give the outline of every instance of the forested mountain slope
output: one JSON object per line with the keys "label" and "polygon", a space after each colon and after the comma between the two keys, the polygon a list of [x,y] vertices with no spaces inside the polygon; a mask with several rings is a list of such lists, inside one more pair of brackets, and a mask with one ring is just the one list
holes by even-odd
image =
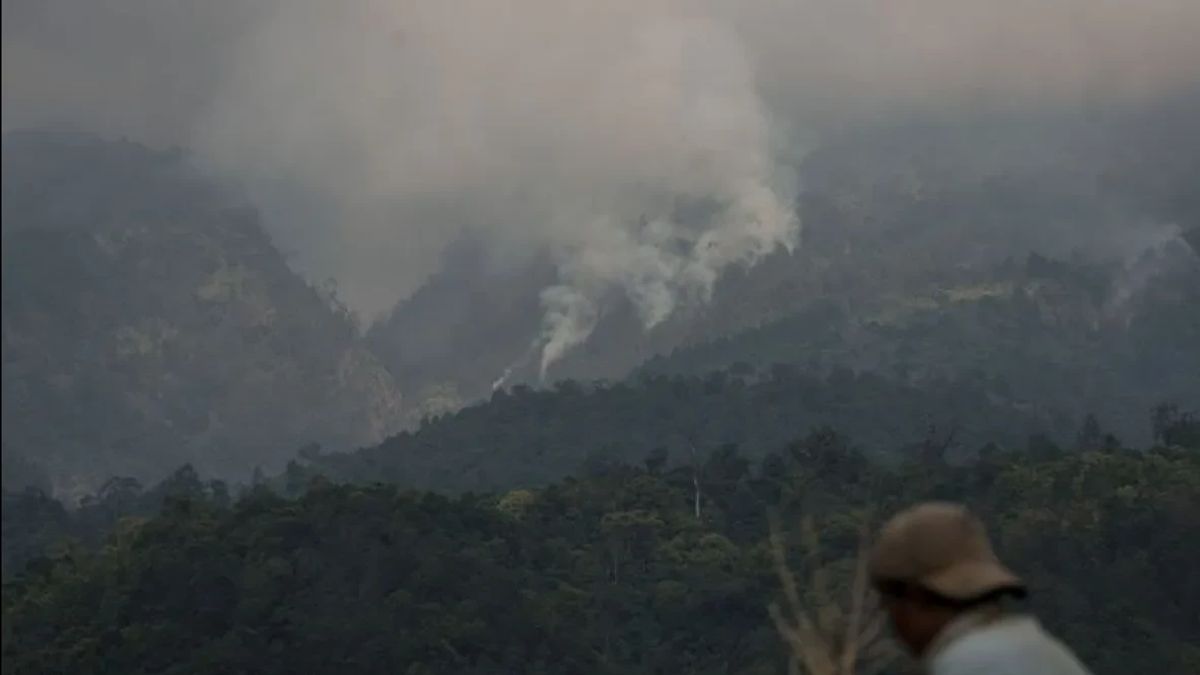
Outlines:
{"label": "forested mountain slope", "polygon": [[348,316],[291,271],[245,203],[197,173],[178,154],[154,152],[132,143],[101,141],[81,134],[6,134],[3,144],[3,437],[6,479],[39,479],[66,493],[95,487],[114,474],[156,480],[186,461],[209,473],[247,477],[255,465],[278,466],[299,447],[314,442],[341,449],[378,440],[399,424],[399,392],[390,375],[362,345]]}
{"label": "forested mountain slope", "polygon": [[[221,485],[206,485],[184,471],[158,490],[162,513],[124,519],[99,550],[60,542],[3,588],[5,673],[81,672],[432,673],[688,673],[750,675],[786,672],[785,652],[765,609],[781,593],[768,542],[768,513],[777,513],[795,571],[806,581],[819,568],[833,591],[844,589],[860,527],[913,500],[937,497],[967,501],[987,519],[1003,557],[1030,583],[1033,605],[1050,628],[1064,637],[1098,674],[1185,673],[1200,667],[1197,576],[1189,573],[1200,550],[1200,449],[1194,421],[1168,414],[1156,448],[1144,450],[1041,447],[1035,452],[993,452],[959,467],[920,454],[888,467],[865,458],[845,437],[826,429],[802,436],[755,463],[728,447],[704,457],[695,468],[609,464],[541,489],[448,497],[382,485],[336,485],[320,478],[289,491],[289,500],[259,485],[233,504]],[[114,491],[73,518],[33,493],[6,497],[4,517],[62,534],[88,532],[85,520],[118,506],[129,495]],[[820,549],[807,544],[801,518],[812,518],[820,534]],[[805,598],[826,597],[807,584]],[[883,673],[908,672],[901,661]]]}
{"label": "forested mountain slope", "polygon": [[421,408],[430,412],[449,412],[490,393],[490,387],[521,354],[529,350],[537,335],[540,291],[554,282],[554,269],[543,259],[512,267],[493,265],[479,244],[466,241],[452,245],[443,257],[442,268],[408,299],[397,304],[389,314],[370,326],[365,342],[409,392],[419,422]]}
{"label": "forested mountain slope", "polygon": [[1121,436],[1143,443],[1148,437],[1144,412],[1162,399],[1200,406],[1200,275],[1200,260],[1183,241],[1173,240],[1127,266],[1058,261],[1035,255],[920,291],[902,291],[858,303],[825,300],[814,302],[798,313],[725,338],[680,349],[652,359],[640,369],[647,374],[685,374],[747,365],[758,368],[784,363],[822,373],[838,367],[883,373],[914,383],[936,378],[966,377],[985,383],[990,394],[1054,419],[1077,419],[1093,411]]}
{"label": "forested mountain slope", "polygon": [[816,376],[782,365],[771,369],[712,373],[704,376],[649,377],[611,384],[586,384],[566,380],[549,391],[520,387],[495,393],[488,402],[428,420],[417,431],[400,433],[377,446],[352,452],[308,456],[309,470],[348,480],[384,480],[422,489],[453,490],[490,490],[543,484],[574,473],[587,466],[616,462],[638,463],[652,454],[667,453],[670,464],[685,464],[725,444],[737,444],[747,456],[758,459],[812,426],[827,425],[852,433],[870,455],[887,456],[916,448],[954,458],[971,456],[989,441],[1011,448],[1026,446],[1030,435],[1071,438],[1084,419],[1052,419],[995,393],[1003,388],[985,378],[932,380],[918,387],[881,376],[842,369]]}
{"label": "forested mountain slope", "polygon": [[[550,379],[620,378],[651,358],[677,349],[708,353],[707,343],[722,341],[723,359],[678,358],[673,373],[726,365],[736,360],[806,362],[797,349],[731,355],[736,346],[761,347],[760,329],[817,321],[813,308],[836,307],[844,315],[830,331],[845,333],[843,326],[946,324],[958,341],[932,336],[938,348],[953,352],[941,367],[963,377],[984,355],[1008,354],[990,372],[1031,372],[1065,352],[1107,363],[1118,351],[1126,364],[1135,364],[1159,337],[1186,345],[1187,313],[1197,314],[1195,265],[1180,235],[1195,237],[1200,225],[1195,186],[1200,183],[1200,95],[1188,95],[1147,111],[1090,120],[1017,117],[957,125],[913,124],[847,131],[824,139],[799,163],[797,212],[803,227],[799,246],[793,253],[777,252],[750,269],[730,267],[716,285],[711,302],[680,305],[671,317],[646,332],[629,303],[613,298],[590,339],[549,371]],[[490,263],[477,241],[472,256],[449,255],[440,273],[371,329],[372,344],[392,372],[414,378],[412,387],[455,391],[465,403],[489,395],[492,382],[514,365],[513,382],[537,383],[537,360],[527,353],[540,334],[539,292],[554,279],[553,266],[533,252],[522,262]],[[881,364],[887,371],[905,366],[890,344],[858,339],[849,362]],[[1010,310],[995,307],[1017,289],[1049,317],[1014,319]],[[1177,313],[1183,335],[1169,331],[1149,337],[1126,322],[1145,326]],[[998,340],[1030,341],[1030,348],[991,347],[991,332],[995,323],[1009,324]],[[1090,382],[1072,373],[1069,386],[1085,391]],[[1030,258],[1053,261],[1039,270],[1025,267]],[[1114,425],[1126,430],[1133,426],[1110,409]],[[793,338],[807,344],[804,331],[787,330]]]}

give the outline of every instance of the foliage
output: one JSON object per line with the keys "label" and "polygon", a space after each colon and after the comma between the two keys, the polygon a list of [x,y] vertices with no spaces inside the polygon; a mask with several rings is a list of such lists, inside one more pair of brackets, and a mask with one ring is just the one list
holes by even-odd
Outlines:
{"label": "foliage", "polygon": [[519,387],[493,394],[491,401],[427,421],[419,430],[399,434],[377,446],[343,454],[325,454],[311,458],[308,470],[346,481],[382,480],[424,489],[489,491],[540,485],[575,473],[602,470],[605,462],[637,463],[653,452],[663,453],[662,462],[670,467],[690,463],[693,447],[704,453],[728,444],[738,445],[744,456],[753,460],[789,444],[797,428],[828,426],[851,430],[869,454],[886,454],[927,443],[932,435],[951,435],[949,451],[967,454],[991,440],[1010,448],[1024,446],[1028,434],[1041,432],[1070,437],[1079,420],[1047,419],[989,394],[987,381],[943,380],[920,388],[877,375],[841,370],[817,377],[786,366],[761,373],[720,372],[704,376],[647,377],[620,383],[588,385],[566,380],[550,391]]}
{"label": "foliage", "polygon": [[[1189,571],[1200,554],[1200,448],[987,451],[971,464],[951,464],[919,454],[897,465],[872,462],[836,433],[820,430],[752,464],[730,445],[694,466],[603,464],[589,474],[533,489],[449,497],[383,485],[337,485],[316,477],[301,496],[289,500],[259,485],[232,504],[184,472],[154,517],[121,521],[99,550],[67,545],[34,560],[4,588],[3,670],[7,673],[75,672],[440,673],[784,673],[790,656],[766,609],[773,603],[822,607],[821,596],[851,589],[866,513],[882,514],[921,498],[964,499],[990,523],[1003,556],[1028,578],[1039,615],[1079,650],[1097,672],[1189,672],[1198,663],[1200,580]],[[778,556],[786,556],[802,584],[784,593],[776,573]],[[820,525],[821,555],[812,555],[816,531],[794,528],[810,518]],[[771,511],[784,525],[772,546]],[[62,512],[43,508],[44,521],[61,522]],[[693,508],[695,484],[701,492],[700,518]]]}
{"label": "foliage", "polygon": [[1178,241],[1169,246],[1128,265],[1103,265],[1051,260],[1037,255],[984,272],[942,280],[919,291],[904,290],[868,303],[846,303],[824,297],[787,316],[718,340],[688,346],[649,360],[640,370],[646,374],[683,374],[733,368],[745,373],[787,363],[817,373],[843,368],[887,374],[919,386],[938,380],[968,379],[975,382],[990,398],[1037,409],[1048,417],[1075,421],[1093,411],[1121,438],[1141,444],[1150,440],[1144,421],[1145,410],[1164,398],[1200,405],[1200,280],[1200,260]]}
{"label": "foliage", "polygon": [[75,508],[68,510],[64,505],[36,487],[27,487],[17,491],[5,491],[3,495],[3,577],[7,579],[31,559],[39,557],[55,547],[72,543],[95,548],[124,519],[139,519],[154,516],[168,500],[206,500],[215,505],[229,505],[231,498],[228,486],[220,480],[203,480],[192,466],[186,465],[147,491],[135,478],[116,477],[109,480],[95,493],[84,497]]}
{"label": "foliage", "polygon": [[[1124,224],[1152,211],[1164,219],[1191,223],[1194,180],[1166,181],[1150,156],[1110,169],[1104,183],[1117,194],[1095,196],[1094,171],[1085,157],[1080,181],[983,158],[975,166],[945,141],[904,131],[812,154],[801,206],[806,246],[773,256],[752,270],[731,270],[703,310],[684,308],[647,334],[630,306],[606,312],[593,339],[553,373],[577,375],[547,391],[516,386],[462,411],[444,413],[489,390],[497,374],[537,368],[527,354],[540,317],[537,291],[555,280],[550,263],[534,255],[527,268],[492,270],[470,247],[452,253],[443,272],[360,339],[334,288],[312,289],[291,271],[254,216],[222,188],[195,174],[179,155],[71,135],[9,134],[4,140],[3,666],[5,673],[776,673],[807,663],[811,670],[850,670],[854,639],[869,636],[858,555],[867,517],[932,497],[968,501],[991,525],[1002,553],[1034,588],[1033,603],[1098,672],[1200,672],[1200,274],[1194,253],[1178,239],[1117,264],[1086,262],[1066,249],[1146,234]],[[420,428],[356,452],[322,453],[382,437],[399,417],[394,376],[428,400],[408,411],[429,415]],[[245,473],[263,463],[241,495],[189,466],[144,490],[139,481],[194,458],[204,472]],[[649,354],[680,348],[612,384],[584,382],[630,369]],[[45,495],[95,492],[70,507]]]}

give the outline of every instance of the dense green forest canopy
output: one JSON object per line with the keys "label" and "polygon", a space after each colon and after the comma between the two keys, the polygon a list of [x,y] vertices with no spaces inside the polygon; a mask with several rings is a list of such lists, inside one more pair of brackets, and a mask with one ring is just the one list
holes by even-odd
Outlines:
{"label": "dense green forest canopy", "polygon": [[694,452],[705,453],[720,445],[737,444],[747,456],[757,459],[792,440],[796,429],[824,425],[850,430],[870,454],[882,454],[928,444],[944,445],[948,454],[971,454],[990,441],[1008,447],[1024,447],[1030,434],[1074,433],[1080,420],[1047,418],[1022,408],[1018,401],[993,394],[1004,385],[985,378],[934,381],[921,388],[876,375],[839,369],[827,375],[809,375],[796,368],[781,366],[762,371],[737,370],[700,376],[653,376],[616,383],[584,384],[566,380],[547,391],[521,387],[496,392],[488,402],[426,421],[418,431],[399,434],[379,445],[353,452],[309,456],[304,462],[332,476],[355,481],[385,480],[423,489],[489,490],[540,485],[579,471],[589,463],[618,461],[635,462],[654,450],[668,453],[670,463],[688,462]]}
{"label": "dense green forest canopy", "polygon": [[[798,569],[819,565],[845,570],[856,546],[856,530],[904,504],[927,497],[964,500],[986,517],[1002,554],[1030,581],[1033,605],[1049,626],[1074,645],[1098,674],[1126,672],[1192,673],[1200,664],[1200,579],[1189,572],[1200,553],[1200,423],[1168,405],[1154,414],[1156,446],[1142,451],[1111,446],[1094,418],[1087,421],[1068,451],[1046,443],[1020,452],[990,448],[971,462],[953,464],[919,452],[898,463],[880,464],[832,429],[820,428],[752,461],[731,444],[704,455],[697,464],[670,467],[658,451],[635,463],[593,463],[584,474],[532,489],[445,496],[380,484],[338,484],[317,476],[304,484],[260,483],[233,500],[224,484],[205,482],[188,469],[147,493],[129,482],[116,484],[73,512],[34,491],[4,496],[5,547],[23,527],[30,561],[4,585],[4,672],[9,673],[76,672],[439,673],[783,673],[785,654],[765,611],[779,591],[767,550],[770,513],[778,515]],[[793,532],[803,515],[819,522],[823,547],[819,558],[805,557]]]}
{"label": "dense green forest canopy", "polygon": [[984,383],[989,396],[1064,419],[1077,419],[1090,412],[1098,414],[1118,435],[1143,442],[1149,438],[1143,412],[1161,399],[1200,403],[1200,263],[1200,258],[1183,241],[1176,241],[1128,266],[1056,260],[1034,255],[984,271],[963,274],[919,292],[902,292],[867,303],[852,304],[828,298],[816,301],[794,314],[721,339],[676,349],[672,353],[650,359],[639,371],[648,374],[685,374],[732,368],[765,368],[786,363],[813,373],[845,368],[886,374],[912,384],[939,378],[968,377]]}

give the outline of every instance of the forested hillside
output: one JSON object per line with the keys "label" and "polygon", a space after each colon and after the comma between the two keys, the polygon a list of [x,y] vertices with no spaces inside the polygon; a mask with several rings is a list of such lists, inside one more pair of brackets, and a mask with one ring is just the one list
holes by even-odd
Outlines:
{"label": "forested hillside", "polygon": [[105,142],[82,134],[6,134],[3,144],[3,434],[5,485],[47,484],[65,495],[94,489],[113,474],[155,481],[182,463],[190,461],[207,473],[247,476],[256,464],[278,467],[301,446],[314,442],[338,448],[377,441],[400,424],[399,392],[389,374],[361,344],[348,315],[291,271],[245,203],[198,173],[177,153],[155,152],[129,142]]}
{"label": "forested hillside", "polygon": [[830,299],[814,301],[801,312],[725,338],[675,350],[670,354],[651,359],[640,370],[649,374],[681,374],[750,366],[758,369],[786,363],[818,374],[838,367],[887,374],[913,384],[940,378],[968,377],[986,384],[988,395],[1054,417],[1079,418],[1091,411],[1105,419],[1120,436],[1141,442],[1149,438],[1143,412],[1161,399],[1200,403],[1200,272],[1200,257],[1182,240],[1173,240],[1126,266],[1060,261],[1033,255],[984,271],[962,274],[919,291],[904,291],[857,304]]}
{"label": "forested hillside", "polygon": [[[206,484],[185,470],[149,497],[162,511],[118,520],[141,498],[118,488],[72,516],[33,492],[5,497],[5,546],[16,522],[55,542],[4,587],[3,667],[6,673],[82,672],[165,673],[251,672],[264,673],[782,673],[786,656],[765,609],[780,591],[768,541],[770,513],[777,514],[792,567],[804,577],[821,568],[836,588],[851,561],[860,529],[905,503],[932,497],[966,500],[989,521],[1002,554],[1029,580],[1034,606],[1049,626],[1068,640],[1097,673],[1187,673],[1200,667],[1200,584],[1190,570],[1200,553],[1200,438],[1195,419],[1164,407],[1156,417],[1155,449],[1097,448],[1099,428],[1089,425],[1068,450],[1046,444],[1020,453],[990,450],[971,463],[955,465],[918,453],[888,467],[866,458],[846,436],[820,428],[752,462],[731,446],[706,454],[697,465],[671,468],[654,452],[643,462],[593,464],[586,473],[540,488],[449,497],[377,484],[339,485],[320,478],[274,491],[260,484],[233,502],[223,484]],[[102,547],[88,547],[86,535],[117,523]],[[801,528],[802,516],[818,524],[819,550]],[[63,534],[85,540],[73,546],[60,540]],[[886,672],[905,672],[900,661]]]}
{"label": "forested hillside", "polygon": [[[1069,416],[1100,409],[1120,432],[1133,434],[1162,364],[1185,357],[1159,396],[1200,401],[1200,376],[1183,383],[1181,375],[1194,367],[1195,317],[1200,316],[1200,256],[1184,240],[1200,232],[1194,185],[1199,184],[1200,95],[1170,100],[1155,110],[1092,120],[1019,119],[962,125],[900,124],[828,137],[797,166],[800,189],[795,208],[803,227],[799,247],[791,253],[777,251],[750,268],[730,267],[716,284],[710,303],[680,303],[673,315],[646,331],[629,301],[612,298],[590,339],[549,371],[550,379],[621,378],[650,359],[679,350],[660,372],[695,374],[743,361],[766,367],[775,362],[881,368],[884,374],[935,372],[969,378],[976,369],[1002,376],[1034,404]],[[436,401],[471,402],[489,394],[492,383],[511,368],[509,383],[538,384],[537,360],[528,353],[542,331],[539,293],[555,279],[553,265],[537,252],[501,262],[488,257],[486,237],[451,250],[436,275],[370,329],[372,346],[396,376]],[[1089,392],[1092,400],[1076,403],[1068,392]]]}
{"label": "forested hillside", "polygon": [[672,464],[692,462],[692,454],[704,454],[727,443],[737,445],[747,456],[757,459],[787,443],[801,429],[824,425],[848,430],[872,456],[885,456],[919,446],[955,458],[971,456],[990,441],[1008,448],[1026,447],[1030,436],[1072,437],[1084,418],[1049,418],[1021,405],[1019,399],[995,394],[1002,386],[985,378],[932,380],[918,387],[880,376],[843,369],[815,376],[785,365],[763,370],[738,369],[701,376],[656,376],[609,384],[565,381],[546,391],[520,387],[496,392],[487,402],[426,421],[417,431],[400,433],[377,446],[348,453],[309,455],[290,467],[291,472],[320,471],[339,478],[360,481],[385,480],[420,489],[491,490],[543,484],[570,475],[593,463],[638,462],[652,452],[665,452]]}
{"label": "forested hillside", "polygon": [[[1007,639],[991,610],[1034,615],[1097,675],[1200,675],[1200,30],[1200,0],[659,1],[1,0],[0,136],[0,669],[3,675],[520,675],[914,675],[977,631]],[[979,567],[935,564],[980,542],[920,517],[872,539],[900,510],[934,499],[964,503],[983,518],[1001,557],[1029,583],[1028,599],[1007,587],[960,601],[937,582]],[[894,533],[899,557],[940,568],[931,576],[888,571],[882,561]],[[1053,642],[1028,631],[1032,655]]]}
{"label": "forested hillside", "polygon": [[[175,156],[73,136],[6,136],[5,162],[22,157],[4,183],[4,670],[16,673],[112,671],[134,673],[279,672],[782,673],[787,656],[765,610],[780,590],[768,540],[772,513],[788,532],[792,564],[804,575],[819,566],[843,581],[860,532],[903,504],[936,497],[968,501],[988,519],[1002,552],[1030,580],[1036,611],[1101,674],[1192,671],[1200,666],[1200,587],[1190,570],[1200,536],[1200,432],[1194,412],[1200,399],[1200,271],[1193,247],[1172,233],[1125,262],[1026,254],[963,265],[905,267],[900,258],[923,247],[920,231],[894,252],[865,245],[880,232],[834,230],[858,206],[815,200],[811,248],[727,276],[711,304],[643,337],[632,316],[615,315],[561,372],[611,374],[660,349],[681,345],[625,378],[500,388],[471,406],[530,339],[513,316],[535,311],[539,274],[489,269],[469,246],[453,253],[450,271],[360,338],[347,311],[291,273],[254,218]],[[913,200],[883,231],[912,222],[930,198],[896,189],[872,208]],[[395,378],[420,386],[421,404],[400,410]],[[800,525],[816,522],[825,548],[816,556]],[[424,415],[417,427],[370,444],[412,415]],[[934,200],[972,211],[955,191]],[[213,477],[244,476],[245,486]]]}
{"label": "forested hillside", "polygon": [[367,344],[411,394],[412,407],[410,421],[418,422],[423,412],[450,412],[489,394],[492,383],[523,353],[529,350],[537,334],[536,318],[540,312],[539,292],[554,282],[554,270],[544,259],[513,269],[491,263],[481,244],[465,241],[454,244],[443,257],[441,269],[410,297],[397,304],[392,311],[370,326],[366,335]]}
{"label": "forested hillside", "polygon": [[[709,303],[687,304],[647,332],[628,300],[613,299],[592,335],[539,381],[536,356],[544,291],[558,275],[545,250],[501,261],[489,256],[486,241],[465,240],[449,248],[440,271],[359,337],[349,312],[329,288],[314,289],[289,268],[244,200],[200,174],[179,154],[70,134],[12,133],[4,139],[4,455],[6,485],[48,484],[63,494],[95,488],[113,474],[156,480],[183,461],[226,478],[246,477],[256,464],[275,468],[313,442],[334,451],[375,443],[390,433],[489,398],[494,383],[550,385],[559,378],[622,380],[631,372],[700,378],[710,371],[753,367],[756,382],[779,363],[821,380],[839,368],[890,381],[889,387],[969,387],[982,412],[964,414],[926,400],[883,437],[839,403],[809,397],[800,415],[853,428],[871,449],[913,442],[931,418],[969,445],[995,438],[1011,446],[1032,430],[1066,435],[1091,411],[1127,442],[1146,442],[1145,409],[1161,400],[1200,405],[1200,257],[1179,233],[1196,238],[1197,211],[1188,191],[1195,164],[1173,157],[1150,116],[1084,125],[1000,124],[984,153],[971,128],[900,127],[827,140],[801,165],[801,247],[768,256],[753,268],[727,268]],[[572,471],[595,444],[566,437],[562,463],[546,479]],[[1197,104],[1188,99],[1161,112],[1175,128]],[[1119,131],[1138,141],[1121,152],[1095,142]],[[754,452],[754,431],[720,432],[705,442],[745,441]],[[1015,413],[1014,423],[979,427],[994,407]],[[863,400],[850,406],[875,418],[878,406]],[[453,475],[460,465],[438,459]],[[653,443],[673,443],[654,430]],[[428,472],[420,460],[407,473]]]}

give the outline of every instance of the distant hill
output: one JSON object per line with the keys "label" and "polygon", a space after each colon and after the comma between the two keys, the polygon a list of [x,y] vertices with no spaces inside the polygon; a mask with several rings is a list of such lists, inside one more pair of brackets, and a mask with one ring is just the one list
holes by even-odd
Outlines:
{"label": "distant hill", "polygon": [[313,455],[289,468],[302,485],[309,470],[342,480],[395,482],[413,488],[455,491],[484,491],[545,484],[578,472],[595,470],[616,462],[638,464],[656,456],[669,465],[686,464],[723,446],[734,445],[754,459],[782,450],[793,438],[825,425],[852,433],[865,452],[874,457],[901,457],[924,452],[954,460],[972,456],[990,441],[1009,448],[1026,448],[1030,436],[1072,439],[1083,419],[1054,419],[1013,399],[995,395],[996,383],[980,378],[931,381],[919,387],[874,374],[838,369],[825,376],[812,376],[786,365],[764,370],[739,369],[700,376],[646,377],[618,383],[591,385],[567,380],[546,391],[521,386],[497,392],[486,402],[428,420],[417,431],[400,433],[379,445],[347,453]]}
{"label": "distant hill", "polygon": [[[776,252],[751,269],[729,268],[717,284],[711,303],[684,307],[650,331],[644,331],[631,308],[614,298],[590,339],[550,370],[550,379],[622,378],[652,357],[678,350],[706,350],[708,342],[748,346],[758,338],[736,338],[776,324],[811,320],[813,307],[838,306],[852,325],[868,325],[910,303],[938,302],[909,318],[928,323],[945,313],[981,346],[989,341],[986,314],[995,303],[962,303],[960,295],[983,283],[1020,284],[1004,261],[1025,261],[1031,254],[1086,269],[1091,279],[1039,284],[1036,303],[1096,317],[1130,314],[1103,306],[1122,292],[1115,287],[1151,270],[1157,294],[1175,294],[1194,280],[1176,270],[1179,242],[1175,232],[1194,238],[1200,217],[1195,198],[1200,172],[1193,146],[1200,135],[1199,96],[1179,100],[1158,110],[1091,121],[1022,118],[963,125],[911,125],[854,132],[828,139],[808,154],[799,170],[801,243],[795,253]],[[537,371],[526,355],[538,333],[541,314],[537,294],[555,278],[552,266],[533,255],[528,266],[500,271],[489,269],[487,255],[468,243],[469,256],[456,251],[433,278],[370,331],[372,346],[396,376],[447,401],[446,390],[465,403],[488,395],[491,383],[515,363],[510,383],[537,384]],[[1038,349],[1104,356],[1088,347],[1082,353],[1072,344],[1092,340],[1067,321],[1039,328]],[[682,373],[727,366],[738,358],[727,356],[709,365],[696,358]],[[863,353],[850,360],[893,367],[890,355]],[[1142,253],[1167,257],[1171,270],[1144,264]],[[1076,281],[1105,287],[1079,297]],[[893,347],[877,341],[856,344],[867,351]],[[747,352],[744,359],[761,364],[766,356]],[[1038,356],[1020,367],[1030,369],[1045,361]],[[1068,298],[1051,297],[1055,288],[1064,288]],[[782,355],[787,362],[798,362],[793,353]],[[1170,301],[1186,309],[1185,297]]]}
{"label": "distant hill", "polygon": [[[589,405],[640,406],[641,394],[620,398],[645,375],[679,376],[692,388],[712,371],[731,371],[757,393],[777,363],[819,384],[838,370],[887,383],[901,398],[909,388],[971,386],[989,424],[1015,413],[1012,431],[962,436],[1019,442],[1030,428],[1070,435],[1086,413],[1095,413],[1127,443],[1148,441],[1147,410],[1162,400],[1200,408],[1200,258],[1197,254],[1196,154],[1176,132],[1195,127],[1197,96],[1159,113],[1085,124],[1022,120],[971,127],[910,126],[832,137],[808,155],[800,171],[802,244],[794,253],[773,253],[751,269],[731,267],[717,283],[711,302],[682,307],[648,332],[628,303],[614,297],[589,340],[550,369],[548,383],[539,382],[534,346],[541,324],[540,293],[557,275],[545,251],[529,251],[521,262],[493,260],[483,242],[463,241],[446,253],[441,270],[360,337],[333,293],[310,287],[290,270],[243,200],[199,174],[179,155],[73,135],[16,134],[4,140],[4,449],[6,481],[54,483],[59,490],[119,473],[151,478],[190,460],[204,473],[244,476],[258,463],[277,468],[315,441],[327,451],[372,445],[392,432],[490,399],[495,385],[542,385],[561,380],[621,382],[593,390]],[[900,439],[856,427],[890,411],[859,401],[851,413],[826,399],[828,387],[802,384],[813,392],[798,410],[805,424],[835,420],[873,448],[911,442],[924,423],[909,421]],[[562,436],[564,464],[544,471],[548,480],[570,471],[603,440],[640,427],[616,428],[600,433],[582,416],[583,437]],[[454,446],[446,457],[414,459],[407,473],[461,469]],[[558,422],[532,416],[513,423],[537,435]],[[425,429],[385,443],[390,449],[433,436]],[[941,404],[916,395],[918,416],[936,415]],[[467,412],[473,421],[507,408],[494,402]],[[471,421],[465,436],[473,443],[494,428]],[[735,441],[755,444],[754,433],[776,438],[772,429],[733,434]],[[728,400],[710,405],[720,415]]]}
{"label": "distant hill", "polygon": [[513,269],[490,266],[486,254],[477,243],[465,241],[452,246],[443,257],[441,270],[368,330],[365,341],[412,397],[418,421],[422,410],[433,413],[456,409],[466,402],[490,395],[491,384],[523,353],[528,352],[539,331],[539,291],[554,283],[554,270],[545,260],[532,260]]}
{"label": "distant hill", "polygon": [[1179,240],[1172,241],[1128,267],[1055,261],[1035,255],[953,283],[883,295],[869,302],[850,303],[832,298],[819,299],[795,314],[713,341],[685,347],[650,360],[640,369],[642,373],[674,375],[748,366],[763,368],[782,363],[820,373],[839,367],[887,374],[910,383],[965,376],[992,383],[992,393],[1053,418],[1078,419],[1091,411],[1109,422],[1119,435],[1139,444],[1149,438],[1145,412],[1164,399],[1200,407],[1200,286],[1200,260]]}
{"label": "distant hill", "polygon": [[69,134],[13,133],[3,139],[3,438],[6,487],[16,479],[49,481],[60,494],[92,488],[114,473],[155,480],[186,461],[206,472],[243,478],[257,465],[274,468],[310,442],[340,449],[379,440],[400,423],[400,395],[390,375],[362,345],[346,312],[291,271],[243,200],[197,173],[179,153],[156,152],[135,144]]}

